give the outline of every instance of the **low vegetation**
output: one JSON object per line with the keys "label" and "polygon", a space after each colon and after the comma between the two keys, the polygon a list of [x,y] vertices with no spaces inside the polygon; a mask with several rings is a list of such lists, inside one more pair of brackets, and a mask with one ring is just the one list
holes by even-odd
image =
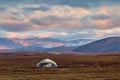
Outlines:
{"label": "low vegetation", "polygon": [[[12,57],[0,58],[0,80],[120,80],[120,56],[115,55],[99,56],[80,55],[48,55],[50,56],[44,55],[40,55],[42,56],[30,56]],[[57,63],[59,67],[57,68],[37,68],[36,65],[36,63],[45,58],[49,58],[53,60]]]}

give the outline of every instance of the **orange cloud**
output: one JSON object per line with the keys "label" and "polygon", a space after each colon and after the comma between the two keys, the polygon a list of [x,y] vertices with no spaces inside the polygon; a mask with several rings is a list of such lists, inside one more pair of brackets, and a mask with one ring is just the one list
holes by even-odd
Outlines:
{"label": "orange cloud", "polygon": [[98,7],[98,12],[97,13],[101,14],[110,15],[111,9],[110,7],[100,7],[99,9]]}
{"label": "orange cloud", "polygon": [[27,33],[21,33],[9,32],[5,32],[3,37],[10,38],[24,38],[29,37],[29,34]]}
{"label": "orange cloud", "polygon": [[109,20],[94,20],[90,22],[92,23],[91,24],[96,27],[104,29],[102,28],[108,28],[112,25],[111,24]]}
{"label": "orange cloud", "polygon": [[14,38],[19,37],[15,34],[17,33],[10,32],[6,32],[5,35],[6,38]]}

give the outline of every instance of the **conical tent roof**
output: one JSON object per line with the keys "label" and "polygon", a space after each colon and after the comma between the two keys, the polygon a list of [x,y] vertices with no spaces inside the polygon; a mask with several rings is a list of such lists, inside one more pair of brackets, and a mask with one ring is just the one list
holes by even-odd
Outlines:
{"label": "conical tent roof", "polygon": [[[40,64],[45,63],[49,63],[54,64],[57,68],[57,66],[56,62],[50,59],[46,58],[47,59],[44,59],[37,64],[37,66],[38,68]],[[51,67],[52,67],[52,66],[51,65]]]}

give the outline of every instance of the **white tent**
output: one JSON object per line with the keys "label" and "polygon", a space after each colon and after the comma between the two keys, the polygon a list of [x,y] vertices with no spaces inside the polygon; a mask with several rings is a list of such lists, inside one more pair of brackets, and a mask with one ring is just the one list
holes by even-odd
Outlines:
{"label": "white tent", "polygon": [[57,67],[56,61],[55,63],[53,60],[46,58],[48,59],[44,59],[38,63],[37,62],[37,67]]}

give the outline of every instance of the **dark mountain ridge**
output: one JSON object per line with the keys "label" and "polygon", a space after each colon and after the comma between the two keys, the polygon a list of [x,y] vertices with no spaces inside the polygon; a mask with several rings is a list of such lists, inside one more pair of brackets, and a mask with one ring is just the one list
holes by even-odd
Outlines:
{"label": "dark mountain ridge", "polygon": [[86,53],[95,53],[108,52],[120,52],[120,37],[108,37],[110,38],[106,38],[95,41],[85,45],[79,47],[73,50],[73,51],[77,52]]}

